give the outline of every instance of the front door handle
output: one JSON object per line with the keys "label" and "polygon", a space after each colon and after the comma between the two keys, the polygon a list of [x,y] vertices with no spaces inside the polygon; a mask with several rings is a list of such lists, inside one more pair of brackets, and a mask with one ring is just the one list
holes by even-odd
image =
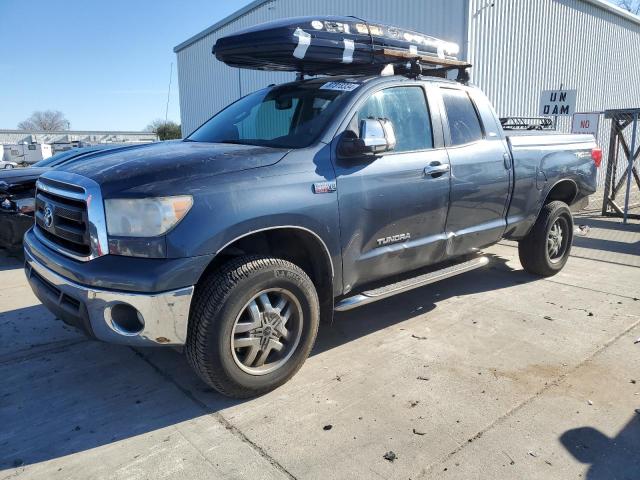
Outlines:
{"label": "front door handle", "polygon": [[433,178],[436,178],[450,171],[450,164],[442,164],[433,162],[435,163],[430,165],[424,168],[424,174]]}

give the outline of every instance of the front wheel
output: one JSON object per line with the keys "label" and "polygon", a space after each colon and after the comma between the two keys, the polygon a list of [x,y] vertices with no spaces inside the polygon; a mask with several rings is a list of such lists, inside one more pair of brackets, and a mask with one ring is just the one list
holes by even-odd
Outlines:
{"label": "front wheel", "polygon": [[568,205],[560,201],[553,201],[544,206],[530,232],[519,243],[519,256],[521,263],[525,270],[531,273],[543,276],[551,276],[559,272],[567,262],[572,247],[574,223],[572,215]]}
{"label": "front wheel", "polygon": [[244,256],[231,261],[202,280],[196,292],[190,316],[186,352],[189,363],[205,382],[228,397],[244,398],[261,394],[280,386],[292,377],[302,366],[315,342],[319,321],[319,302],[313,283],[304,271],[291,262],[264,256]]}

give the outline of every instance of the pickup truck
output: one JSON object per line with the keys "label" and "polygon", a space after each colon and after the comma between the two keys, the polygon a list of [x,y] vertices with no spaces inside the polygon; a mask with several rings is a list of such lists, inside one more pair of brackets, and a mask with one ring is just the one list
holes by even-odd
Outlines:
{"label": "pickup truck", "polygon": [[24,237],[26,275],[35,294],[58,317],[96,339],[135,346],[180,346],[192,367],[206,383],[230,397],[249,397],[277,388],[296,373],[312,350],[320,320],[331,321],[333,312],[348,310],[487,265],[479,250],[504,239],[519,241],[519,256],[525,271],[545,277],[559,272],[568,260],[574,231],[571,209],[596,191],[596,171],[602,156],[592,136],[533,132],[505,132],[488,99],[476,87],[436,77],[390,75],[346,76],[300,79],[254,92],[225,108],[182,141],[147,145],[130,150],[97,153],[82,161],[63,166],[42,175],[37,182],[35,224]]}

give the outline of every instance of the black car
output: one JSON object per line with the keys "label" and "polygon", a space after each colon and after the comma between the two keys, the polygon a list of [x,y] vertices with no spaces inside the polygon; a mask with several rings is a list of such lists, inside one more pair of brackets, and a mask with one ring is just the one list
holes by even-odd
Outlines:
{"label": "black car", "polygon": [[0,172],[0,248],[14,249],[21,246],[24,233],[33,225],[33,214],[35,206],[35,184],[40,175],[54,168],[74,160],[82,158],[95,152],[119,148],[135,148],[117,144],[101,144],[82,148],[76,148],[59,153],[34,164],[30,167],[4,170]]}

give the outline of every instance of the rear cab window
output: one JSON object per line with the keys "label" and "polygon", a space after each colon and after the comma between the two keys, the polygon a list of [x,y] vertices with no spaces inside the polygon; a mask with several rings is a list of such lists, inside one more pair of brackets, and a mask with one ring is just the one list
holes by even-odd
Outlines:
{"label": "rear cab window", "polygon": [[450,88],[440,88],[441,93],[448,123],[450,134],[450,142],[451,146],[455,146],[468,144],[476,142],[484,138],[484,131],[476,107],[467,92],[463,90]]}

